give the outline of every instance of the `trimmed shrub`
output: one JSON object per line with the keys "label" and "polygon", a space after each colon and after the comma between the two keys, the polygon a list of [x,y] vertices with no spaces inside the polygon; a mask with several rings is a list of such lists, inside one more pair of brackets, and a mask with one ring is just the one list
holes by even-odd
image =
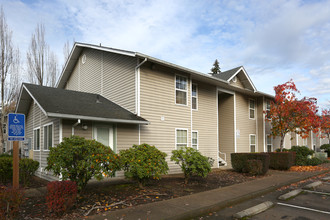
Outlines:
{"label": "trimmed shrub", "polygon": [[295,164],[295,152],[271,152],[273,153],[268,153],[270,157],[270,163],[269,168],[277,170],[288,170],[292,166]]}
{"label": "trimmed shrub", "polygon": [[320,149],[324,149],[325,151],[326,153],[327,151],[327,157],[330,157],[330,144],[324,144],[320,146]]}
{"label": "trimmed shrub", "polygon": [[292,151],[296,152],[296,156],[295,165],[304,166],[308,165],[308,157],[309,155],[312,156],[314,152],[314,151],[305,146],[292,146],[290,151]]}
{"label": "trimmed shrub", "polygon": [[261,160],[257,160],[251,159],[252,160],[247,160],[247,166],[246,168],[248,173],[252,175],[261,175],[262,173],[262,162]]}
{"label": "trimmed shrub", "polygon": [[269,163],[270,161],[269,156],[270,158],[269,154],[265,153],[231,153],[231,161],[233,169],[238,172],[246,173],[250,172],[247,168],[247,161],[250,160],[260,160],[262,163],[262,175],[266,174],[269,168]]}
{"label": "trimmed shrub", "polygon": [[47,205],[50,211],[55,213],[57,215],[61,215],[72,208],[76,201],[77,193],[77,186],[76,182],[70,181],[52,181],[47,184],[47,194],[46,198],[47,202]]}
{"label": "trimmed shrub", "polygon": [[39,166],[39,162],[37,161],[31,160],[33,159],[23,158],[25,159],[20,159],[19,164],[19,171],[20,181],[24,184],[22,185],[27,186],[30,182],[32,178],[37,170]]}
{"label": "trimmed shrub", "polygon": [[4,185],[5,185],[10,181],[12,180],[13,170],[13,159],[12,157],[4,156],[0,158],[0,182]]}
{"label": "trimmed shrub", "polygon": [[146,181],[152,178],[155,179],[159,179],[162,174],[166,174],[169,168],[167,163],[165,159],[167,154],[158,150],[155,146],[151,146],[147,144],[142,144],[140,145],[134,145],[130,148],[126,150],[121,150],[120,153],[122,165],[125,172],[125,177],[132,179],[137,180],[141,189],[146,182]]}
{"label": "trimmed shrub", "polygon": [[316,166],[321,164],[324,163],[324,160],[322,160],[316,157],[312,157],[314,158],[307,159],[305,163],[307,167],[308,166]]}
{"label": "trimmed shrub", "polygon": [[21,190],[17,190],[12,188],[2,187],[0,185],[0,219],[15,219],[13,218],[17,215],[20,206],[23,201],[23,193]]}
{"label": "trimmed shrub", "polygon": [[211,158],[202,155],[199,151],[189,147],[185,147],[178,150],[173,150],[172,153],[171,160],[173,161],[180,166],[184,174],[185,178],[185,184],[187,184],[189,179],[192,175],[198,175],[196,176],[206,177],[211,171],[211,167],[213,166],[214,160]]}
{"label": "trimmed shrub", "polygon": [[107,176],[114,176],[115,172],[120,169],[120,164],[119,157],[112,151],[110,147],[107,147],[100,143],[94,140],[87,140],[81,137],[73,136],[69,138],[64,138],[64,141],[55,147],[50,149],[49,155],[47,159],[47,165],[46,170],[51,170],[56,176],[62,175],[62,180],[68,180],[68,179],[77,183],[78,189],[80,192],[84,188],[89,180],[94,177],[95,179],[100,180]]}

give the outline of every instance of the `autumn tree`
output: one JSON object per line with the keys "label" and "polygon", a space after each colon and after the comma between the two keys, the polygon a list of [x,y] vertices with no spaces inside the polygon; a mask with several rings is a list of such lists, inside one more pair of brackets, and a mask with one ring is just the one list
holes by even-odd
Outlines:
{"label": "autumn tree", "polygon": [[221,72],[218,60],[216,59],[214,63],[212,68],[211,69],[211,74],[214,75],[216,74],[220,74]]}
{"label": "autumn tree", "polygon": [[267,115],[266,120],[271,122],[271,132],[272,136],[276,136],[280,137],[280,148],[282,151],[285,135],[290,132],[294,132],[300,135],[304,138],[308,138],[310,131],[317,132],[319,125],[319,118],[317,114],[316,98],[309,98],[305,97],[299,100],[296,96],[296,93],[299,93],[294,82],[291,80],[283,84],[274,87],[275,93],[275,98],[273,102],[271,102],[270,110],[266,112]]}
{"label": "autumn tree", "polygon": [[321,123],[321,128],[320,126],[321,132],[321,134],[327,137],[329,141],[329,145],[330,143],[330,109],[327,109],[322,111],[322,116],[320,117]]}
{"label": "autumn tree", "polygon": [[9,28],[7,24],[4,12],[1,6],[0,15],[0,64],[1,98],[1,117],[0,134],[1,144],[3,145],[4,140],[3,137],[3,124],[5,123],[4,118],[7,113],[9,109],[8,106],[12,106],[15,102],[15,98],[17,98],[17,87],[19,75],[19,61],[20,59],[19,54],[19,50],[14,48],[12,41],[12,32]]}
{"label": "autumn tree", "polygon": [[58,62],[55,53],[51,52],[48,45],[45,40],[45,28],[43,24],[38,24],[36,28],[35,32],[32,36],[29,48],[27,54],[28,74],[30,82],[36,84],[40,85],[44,85],[55,86],[59,70],[58,66]]}

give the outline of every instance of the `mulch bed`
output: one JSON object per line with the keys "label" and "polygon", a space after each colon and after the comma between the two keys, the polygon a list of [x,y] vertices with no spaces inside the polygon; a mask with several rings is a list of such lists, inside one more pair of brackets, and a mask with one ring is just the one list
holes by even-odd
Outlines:
{"label": "mulch bed", "polygon": [[[191,178],[189,183],[185,186],[183,175],[170,175],[163,177],[160,181],[154,180],[151,181],[141,190],[135,182],[126,182],[118,184],[114,184],[111,180],[106,182],[94,183],[87,186],[84,192],[79,195],[75,207],[61,217],[57,217],[48,212],[45,196],[26,198],[19,211],[18,219],[76,219],[85,217],[86,213],[89,216],[94,214],[116,210],[148,203],[160,201],[179,197],[187,195],[240,183],[262,177],[250,176],[246,174],[237,173],[231,170],[225,170],[215,169],[205,178],[195,177]],[[47,182],[38,178],[34,178],[33,185],[38,187],[42,186],[46,186]],[[266,175],[271,175],[271,171]]]}

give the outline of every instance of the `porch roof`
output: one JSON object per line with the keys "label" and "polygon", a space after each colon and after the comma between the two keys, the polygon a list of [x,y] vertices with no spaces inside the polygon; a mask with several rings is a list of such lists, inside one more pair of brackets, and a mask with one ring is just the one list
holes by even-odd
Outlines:
{"label": "porch roof", "polygon": [[27,114],[33,99],[40,108],[43,113],[48,117],[86,120],[118,123],[141,124],[149,124],[149,122],[141,117],[138,116],[109,100],[98,94],[74,91],[31,84],[23,83],[21,90],[18,104],[16,110],[17,113],[22,113]]}

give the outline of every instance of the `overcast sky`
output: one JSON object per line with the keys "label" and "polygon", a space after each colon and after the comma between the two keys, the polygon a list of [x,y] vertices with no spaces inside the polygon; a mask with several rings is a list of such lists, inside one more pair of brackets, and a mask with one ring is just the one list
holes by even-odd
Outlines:
{"label": "overcast sky", "polygon": [[209,72],[215,59],[219,60],[222,71],[243,65],[259,91],[274,94],[273,87],[287,81],[292,78],[303,96],[316,97],[320,106],[330,108],[330,1],[304,0],[267,0],[251,1],[247,0],[237,1],[202,0],[198,1],[188,0],[154,0],[150,1],[128,0],[65,0],[40,1],[26,0],[0,0],[7,18],[7,22],[13,33],[13,41],[21,49],[21,58],[26,59],[26,53],[31,37],[38,23],[44,23],[46,30],[46,38],[51,50],[56,51],[61,67],[63,63],[63,46],[66,41],[75,41],[93,44],[101,44],[105,46],[139,52],[192,69],[205,73]]}

